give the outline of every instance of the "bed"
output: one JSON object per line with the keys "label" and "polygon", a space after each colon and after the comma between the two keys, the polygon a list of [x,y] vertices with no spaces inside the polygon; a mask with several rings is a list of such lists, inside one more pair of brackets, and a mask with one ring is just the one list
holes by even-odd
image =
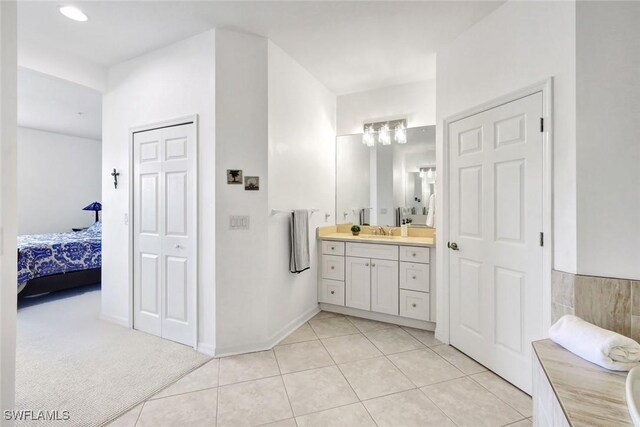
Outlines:
{"label": "bed", "polygon": [[75,232],[18,236],[18,292],[21,297],[29,296],[91,284],[100,283],[101,271],[101,223],[97,222],[86,230]]}

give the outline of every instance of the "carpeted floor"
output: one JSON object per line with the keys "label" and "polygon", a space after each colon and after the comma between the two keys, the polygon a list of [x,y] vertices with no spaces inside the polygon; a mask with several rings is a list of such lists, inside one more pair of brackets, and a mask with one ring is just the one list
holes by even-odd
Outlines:
{"label": "carpeted floor", "polygon": [[55,297],[40,297],[41,301],[33,300],[21,304],[18,310],[17,327],[16,409],[55,411],[69,411],[69,421],[16,422],[17,425],[96,426],[106,423],[209,360],[207,356],[195,352],[192,348],[99,320],[100,304],[100,288],[93,287],[82,291],[67,292]]}

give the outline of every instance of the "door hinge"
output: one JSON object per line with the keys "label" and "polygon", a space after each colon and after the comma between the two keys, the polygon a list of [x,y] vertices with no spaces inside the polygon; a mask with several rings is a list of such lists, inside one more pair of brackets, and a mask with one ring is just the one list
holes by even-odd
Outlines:
{"label": "door hinge", "polygon": [[539,244],[542,248],[544,245],[544,234],[545,233],[541,232],[539,234]]}
{"label": "door hinge", "polygon": [[540,119],[540,132],[544,132],[544,119],[542,116]]}

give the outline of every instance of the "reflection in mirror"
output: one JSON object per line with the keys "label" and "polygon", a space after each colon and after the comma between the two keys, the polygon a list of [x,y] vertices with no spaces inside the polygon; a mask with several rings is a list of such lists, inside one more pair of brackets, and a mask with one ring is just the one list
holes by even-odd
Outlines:
{"label": "reflection in mirror", "polygon": [[[336,142],[337,169],[336,174],[336,223],[351,223],[363,225],[400,226],[404,221],[415,226],[426,226],[433,227],[435,222],[435,185],[436,179],[435,156],[435,125],[406,129],[406,142],[398,143],[398,139],[391,138],[391,142],[386,145],[379,143],[376,135],[368,135],[363,144],[363,134],[338,136]],[[370,145],[372,137],[375,143],[369,147],[366,142]]]}

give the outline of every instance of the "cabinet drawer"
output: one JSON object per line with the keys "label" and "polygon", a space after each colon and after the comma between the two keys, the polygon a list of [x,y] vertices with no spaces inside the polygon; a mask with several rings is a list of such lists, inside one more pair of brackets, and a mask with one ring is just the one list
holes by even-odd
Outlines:
{"label": "cabinet drawer", "polygon": [[358,243],[349,243],[346,244],[346,255],[348,256],[366,258],[372,258],[386,260],[398,260],[398,246],[394,245]]}
{"label": "cabinet drawer", "polygon": [[344,281],[344,257],[340,256],[326,255],[322,255],[322,278],[335,280]]}
{"label": "cabinet drawer", "polygon": [[403,261],[421,263],[429,263],[430,248],[426,247],[418,247],[404,246],[400,246],[400,260]]}
{"label": "cabinet drawer", "polygon": [[344,282],[334,280],[322,279],[319,291],[319,301],[323,303],[327,303],[337,305],[344,306],[345,304],[344,294],[345,286]]}
{"label": "cabinet drawer", "polygon": [[326,241],[322,241],[322,253],[329,255],[338,255],[342,256],[345,252],[345,242]]}
{"label": "cabinet drawer", "polygon": [[410,318],[427,321],[429,320],[430,308],[430,294],[427,293],[401,289],[400,292],[400,316]]}
{"label": "cabinet drawer", "polygon": [[430,268],[429,264],[412,263],[406,262],[400,262],[400,288],[403,289],[425,292],[430,292]]}

